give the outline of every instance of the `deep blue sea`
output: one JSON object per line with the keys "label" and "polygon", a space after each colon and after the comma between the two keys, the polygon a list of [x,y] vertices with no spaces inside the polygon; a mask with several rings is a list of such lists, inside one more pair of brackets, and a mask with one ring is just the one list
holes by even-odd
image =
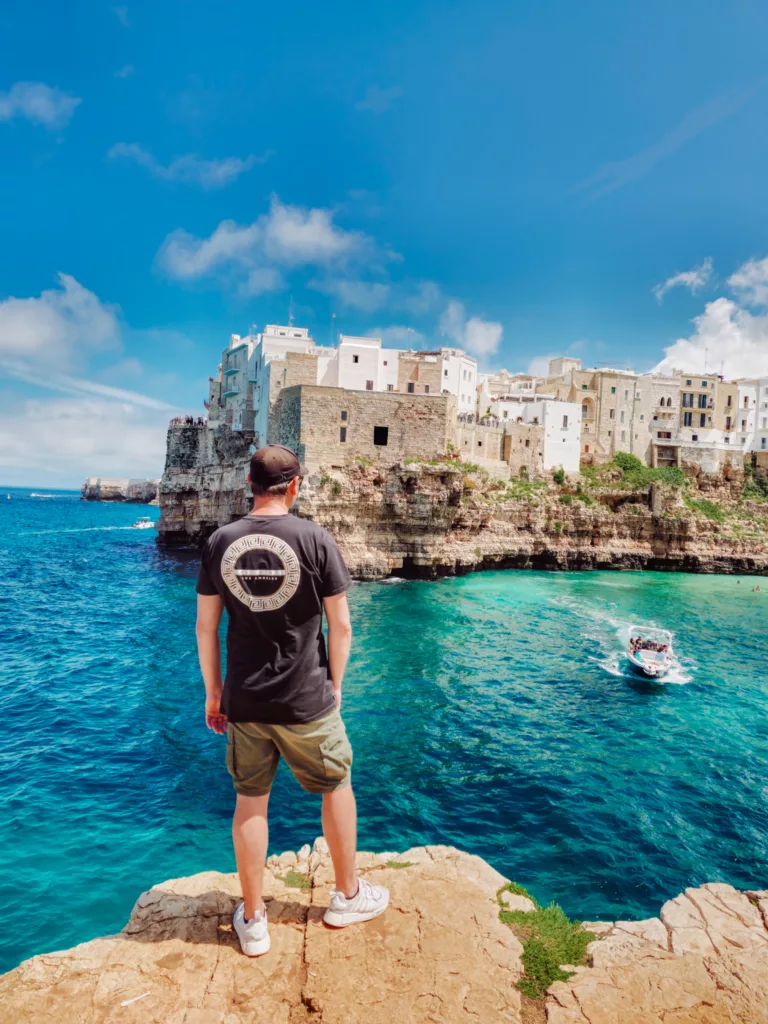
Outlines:
{"label": "deep blue sea", "polygon": [[[502,872],[581,918],[646,917],[685,886],[719,879],[741,886],[768,887],[768,580],[657,573],[480,573],[452,581],[356,584],[350,592],[355,638],[343,709],[354,748],[361,849],[400,850],[420,843],[449,843],[482,855]],[[196,559],[158,551],[154,531],[129,528],[139,515],[158,516],[154,507],[83,503],[76,494],[40,490],[47,498],[20,489],[0,492],[0,917],[18,924],[0,932],[0,968],[8,969],[25,957],[119,930],[139,892],[165,879],[208,869],[233,870],[229,823],[234,798],[224,764],[224,741],[206,731],[194,636]],[[271,805],[271,852],[297,848],[320,833],[319,807],[281,767]],[[668,684],[649,684],[626,675],[621,652],[633,622],[672,629],[679,661]]]}

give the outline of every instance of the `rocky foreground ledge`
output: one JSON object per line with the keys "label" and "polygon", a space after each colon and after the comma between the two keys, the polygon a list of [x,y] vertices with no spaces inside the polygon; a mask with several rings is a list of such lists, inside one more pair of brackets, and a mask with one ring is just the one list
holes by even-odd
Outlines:
{"label": "rocky foreground ledge", "polygon": [[768,892],[743,893],[720,883],[689,890],[664,905],[660,917],[640,922],[597,922],[583,926],[601,937],[587,947],[590,966],[576,967],[568,980],[553,983],[543,1004],[526,1001],[515,986],[523,975],[523,946],[499,916],[501,902],[526,912],[534,906],[523,897],[501,892],[507,880],[481,859],[445,846],[415,848],[402,854],[359,854],[359,871],[392,889],[391,909],[380,919],[338,932],[323,926],[322,915],[333,879],[325,842],[317,839],[313,848],[269,858],[265,884],[273,947],[268,955],[252,961],[241,954],[231,928],[231,915],[240,893],[236,876],[209,872],[163,883],[141,895],[123,932],[61,952],[36,956],[0,979],[0,1020],[23,1024],[98,1024],[116,1022],[131,1024],[421,1024],[497,1024],[526,1024],[763,1024],[768,1021]]}

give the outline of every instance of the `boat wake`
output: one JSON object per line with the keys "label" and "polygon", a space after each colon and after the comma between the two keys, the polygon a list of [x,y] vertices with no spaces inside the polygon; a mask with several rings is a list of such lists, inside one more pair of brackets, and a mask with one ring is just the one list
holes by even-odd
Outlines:
{"label": "boat wake", "polygon": [[[626,654],[628,646],[630,630],[636,623],[618,618],[608,610],[568,600],[555,602],[568,609],[573,614],[590,622],[583,631],[582,636],[589,640],[596,650],[595,655],[588,655],[589,659],[607,673],[613,676],[638,681],[639,677],[632,669]],[[656,680],[645,680],[661,684],[686,684],[693,680],[691,669],[683,665],[674,651],[675,635],[672,631],[673,645],[673,653],[669,670],[664,676]],[[654,623],[644,623],[639,626],[650,630],[658,628]]]}

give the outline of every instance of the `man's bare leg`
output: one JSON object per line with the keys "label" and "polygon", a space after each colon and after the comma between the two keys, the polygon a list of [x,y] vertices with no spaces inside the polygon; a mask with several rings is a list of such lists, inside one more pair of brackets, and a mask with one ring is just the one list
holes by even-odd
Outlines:
{"label": "man's bare leg", "polygon": [[336,888],[348,898],[354,897],[358,890],[358,883],[355,865],[355,860],[357,837],[357,816],[355,799],[351,784],[340,789],[323,795],[322,808],[322,821],[324,835],[328,844],[334,868]]}
{"label": "man's bare leg", "polygon": [[263,876],[268,844],[268,829],[267,814],[269,795],[254,797],[237,794],[232,830],[237,867],[242,889],[244,902],[244,916],[246,921],[252,920],[256,913],[264,909],[263,896]]}

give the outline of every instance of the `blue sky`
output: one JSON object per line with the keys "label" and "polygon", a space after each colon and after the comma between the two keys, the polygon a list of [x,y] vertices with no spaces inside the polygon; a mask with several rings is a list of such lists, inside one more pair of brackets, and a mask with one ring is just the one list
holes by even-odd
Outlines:
{"label": "blue sky", "polygon": [[286,318],[291,295],[296,319],[328,343],[332,312],[344,333],[382,332],[395,345],[422,335],[425,344],[459,343],[473,351],[485,368],[536,369],[547,356],[571,351],[591,364],[711,366],[729,374],[768,373],[768,205],[765,201],[768,91],[764,54],[768,9],[758,2],[519,4],[494,2],[265,5],[238,0],[55,4],[7,3],[0,14],[0,179],[4,195],[0,288],[0,482],[77,484],[86,475],[160,473],[165,423],[172,411],[197,411],[228,334]]}

